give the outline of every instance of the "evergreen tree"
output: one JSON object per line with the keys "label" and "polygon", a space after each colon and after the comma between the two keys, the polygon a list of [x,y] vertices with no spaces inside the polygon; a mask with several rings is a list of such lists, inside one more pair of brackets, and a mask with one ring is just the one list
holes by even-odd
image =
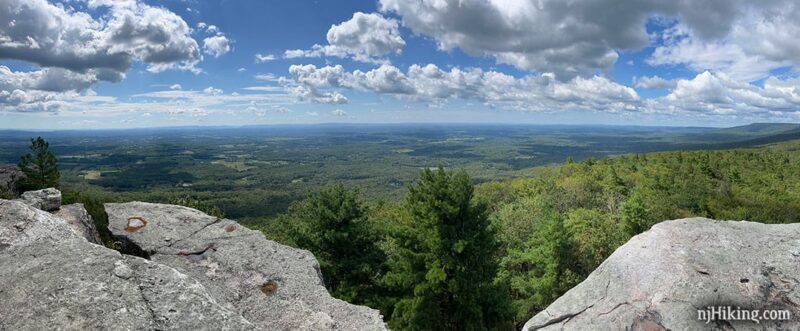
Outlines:
{"label": "evergreen tree", "polygon": [[524,323],[532,316],[543,309],[581,280],[579,275],[574,272],[577,262],[572,254],[573,248],[570,231],[565,227],[565,223],[562,217],[548,201],[542,201],[536,208],[530,211],[536,217],[533,221],[535,230],[521,245],[508,247],[507,255],[503,257],[501,264],[502,269],[498,278],[510,284],[510,294],[514,314],[512,320],[516,329],[521,329]]}
{"label": "evergreen tree", "polygon": [[326,288],[337,298],[359,304],[367,303],[375,291],[375,285],[379,280],[385,256],[377,246],[378,239],[365,216],[365,211],[357,190],[349,190],[343,184],[339,183],[311,194],[303,201],[293,206],[289,217],[292,222],[290,236],[299,247],[310,250],[319,261]]}
{"label": "evergreen tree", "polygon": [[58,162],[56,157],[49,149],[49,143],[39,136],[35,139],[31,138],[31,144],[30,148],[31,152],[21,157],[21,161],[18,165],[26,177],[19,183],[21,191],[35,190],[53,187],[59,188],[60,173],[58,169]]}
{"label": "evergreen tree", "polygon": [[507,293],[503,287],[493,282],[497,272],[497,252],[498,244],[488,219],[485,205],[473,201],[473,187],[467,174],[463,171],[452,173],[440,168],[436,171],[422,170],[419,182],[410,186],[404,203],[410,215],[408,222],[398,229],[390,265],[392,269],[386,278],[391,284],[411,290],[410,295],[397,301],[390,324],[393,329],[422,330],[479,330],[509,328],[509,303]]}

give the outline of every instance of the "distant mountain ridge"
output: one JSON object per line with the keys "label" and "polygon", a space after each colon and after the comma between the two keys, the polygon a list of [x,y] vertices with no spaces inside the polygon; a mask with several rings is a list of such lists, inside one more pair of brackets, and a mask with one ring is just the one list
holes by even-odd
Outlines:
{"label": "distant mountain ridge", "polygon": [[749,147],[800,139],[800,124],[790,123],[755,123],[749,125],[718,129],[697,135],[690,135],[684,138],[688,138],[688,141],[695,140],[700,144],[703,149],[721,149]]}
{"label": "distant mountain ridge", "polygon": [[800,124],[796,123],[754,123],[746,125],[732,127],[728,128],[718,129],[717,132],[735,134],[762,134],[766,135],[777,134],[800,129]]}

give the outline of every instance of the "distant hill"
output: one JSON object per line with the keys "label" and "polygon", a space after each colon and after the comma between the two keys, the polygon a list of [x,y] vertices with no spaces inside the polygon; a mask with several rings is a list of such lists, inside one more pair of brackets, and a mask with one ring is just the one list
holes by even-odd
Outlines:
{"label": "distant hill", "polygon": [[794,123],[754,123],[752,124],[720,129],[719,129],[714,132],[718,133],[748,135],[770,135],[784,133],[788,131],[796,130],[800,129],[800,124]]}

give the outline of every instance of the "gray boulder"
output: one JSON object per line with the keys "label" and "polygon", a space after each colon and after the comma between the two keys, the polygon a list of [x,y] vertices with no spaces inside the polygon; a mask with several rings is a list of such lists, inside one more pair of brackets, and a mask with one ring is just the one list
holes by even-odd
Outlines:
{"label": "gray boulder", "polygon": [[22,201],[32,207],[45,211],[53,211],[58,210],[61,206],[62,196],[60,191],[54,188],[49,188],[40,190],[24,192],[21,197]]}
{"label": "gray boulder", "polygon": [[53,212],[53,215],[67,222],[70,226],[72,230],[90,242],[97,244],[102,244],[97,230],[93,220],[86,210],[83,204],[79,203],[63,206],[58,210]]}
{"label": "gray boulder", "polygon": [[207,288],[215,300],[224,306],[239,313],[261,330],[386,330],[378,311],[366,307],[353,305],[331,297],[323,285],[318,263],[309,251],[288,247],[268,240],[259,232],[247,229],[230,220],[216,218],[187,207],[136,202],[105,205],[109,220],[109,229],[123,244],[123,251],[147,257],[155,262],[169,266],[196,279]]}
{"label": "gray boulder", "polygon": [[0,280],[0,330],[192,330],[197,329],[220,330],[251,330],[254,326],[238,314],[218,304],[203,285],[172,268],[136,257],[122,255],[118,252],[89,242],[73,231],[67,223],[53,215],[33,208],[19,201],[0,200]]}
{"label": "gray boulder", "polygon": [[[800,224],[771,225],[740,221],[716,221],[700,218],[692,218],[664,222],[635,237],[618,249],[579,285],[569,291],[525,324],[524,330],[800,330],[800,290],[798,286],[800,270]],[[712,321],[700,320],[698,311],[714,306],[730,306],[734,309],[771,309],[788,310],[793,318],[787,321]]]}

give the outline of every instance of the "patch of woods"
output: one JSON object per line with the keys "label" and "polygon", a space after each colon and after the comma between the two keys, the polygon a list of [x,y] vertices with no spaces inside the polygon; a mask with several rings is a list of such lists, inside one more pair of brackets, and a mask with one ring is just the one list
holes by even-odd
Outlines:
{"label": "patch of woods", "polygon": [[408,186],[405,198],[398,202],[364,201],[357,189],[338,184],[310,193],[306,199],[292,204],[288,211],[271,221],[256,225],[272,240],[312,251],[319,261],[327,288],[338,298],[380,309],[393,330],[507,330],[521,327],[527,320],[584,279],[618,247],[660,221],[698,216],[724,220],[744,220],[768,223],[791,223],[800,221],[800,141],[752,149],[651,153],[598,160],[590,159],[537,170],[528,177],[502,182],[489,182],[474,186],[463,171],[423,170],[416,182]]}

